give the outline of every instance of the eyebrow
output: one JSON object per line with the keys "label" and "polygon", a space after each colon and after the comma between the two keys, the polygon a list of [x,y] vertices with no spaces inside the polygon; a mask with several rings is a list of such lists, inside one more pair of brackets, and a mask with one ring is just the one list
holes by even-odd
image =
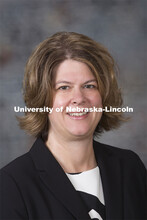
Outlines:
{"label": "eyebrow", "polygon": [[[72,84],[72,82],[66,81],[58,81],[54,84],[56,85],[65,83],[66,84]],[[92,82],[96,82],[97,84],[97,80],[96,79],[93,79],[89,80],[83,83],[84,84],[91,83]]]}

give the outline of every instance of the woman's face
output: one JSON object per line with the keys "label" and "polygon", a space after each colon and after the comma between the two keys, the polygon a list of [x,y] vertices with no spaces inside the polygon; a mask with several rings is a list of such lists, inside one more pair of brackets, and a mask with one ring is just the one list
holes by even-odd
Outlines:
{"label": "woman's face", "polygon": [[[98,88],[97,82],[94,76],[86,64],[73,60],[69,59],[64,61],[59,65],[57,69],[54,83],[53,104],[53,111],[50,115],[49,113],[50,128],[49,132],[51,132],[55,135],[61,136],[64,138],[84,138],[88,136],[92,136],[97,125],[103,113],[99,112],[87,112],[89,113],[73,111],[75,112],[67,112],[65,107],[78,108],[91,108],[95,106],[96,108],[102,107],[102,100]],[[57,112],[55,108],[63,108],[61,112]]]}

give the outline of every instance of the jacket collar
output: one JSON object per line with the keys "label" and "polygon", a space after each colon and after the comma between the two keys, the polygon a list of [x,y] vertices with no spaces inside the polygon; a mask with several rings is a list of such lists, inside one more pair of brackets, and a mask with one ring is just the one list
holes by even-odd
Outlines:
{"label": "jacket collar", "polygon": [[40,138],[38,139],[37,139],[30,151],[33,160],[36,167],[39,172],[40,177],[46,186],[54,195],[64,206],[65,208],[69,210],[76,219],[81,220],[90,220],[90,218],[81,199],[63,170],[59,164],[45,145],[42,139]]}
{"label": "jacket collar", "polygon": [[104,195],[106,210],[106,219],[120,220],[123,219],[123,205],[122,200],[123,196],[122,183],[122,170],[120,160],[117,155],[116,153],[117,149],[108,145],[102,144],[95,141],[94,142],[94,149],[96,158],[100,171],[102,182],[103,187]]}
{"label": "jacket collar", "polygon": [[[45,145],[42,139],[38,138],[31,149],[30,152],[36,168],[39,172],[40,177],[46,186],[55,196],[72,214],[74,216],[79,220],[91,220],[88,214],[86,211],[82,201],[63,170],[52,154]],[[106,210],[106,219],[111,219],[115,220],[122,219],[122,191],[121,187],[122,183],[120,170],[120,163],[119,159],[115,155],[115,153],[110,150],[110,146],[105,145],[94,141],[93,143],[96,159],[100,170],[102,181]]]}

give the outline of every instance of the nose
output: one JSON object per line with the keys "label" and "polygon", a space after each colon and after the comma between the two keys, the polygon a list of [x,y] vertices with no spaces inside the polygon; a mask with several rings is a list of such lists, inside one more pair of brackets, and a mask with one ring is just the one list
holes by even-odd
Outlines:
{"label": "nose", "polygon": [[80,105],[84,103],[85,103],[86,99],[85,95],[81,88],[75,88],[72,94],[71,103],[75,105]]}

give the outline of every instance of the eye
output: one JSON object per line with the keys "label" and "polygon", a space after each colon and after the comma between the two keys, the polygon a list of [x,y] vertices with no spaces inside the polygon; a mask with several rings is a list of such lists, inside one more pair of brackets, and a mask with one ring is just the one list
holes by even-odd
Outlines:
{"label": "eye", "polygon": [[60,90],[65,90],[69,89],[69,86],[61,86],[57,89]]}
{"label": "eye", "polygon": [[93,88],[97,88],[97,86],[92,84],[86,84],[88,85],[84,85],[84,88],[92,89]]}

